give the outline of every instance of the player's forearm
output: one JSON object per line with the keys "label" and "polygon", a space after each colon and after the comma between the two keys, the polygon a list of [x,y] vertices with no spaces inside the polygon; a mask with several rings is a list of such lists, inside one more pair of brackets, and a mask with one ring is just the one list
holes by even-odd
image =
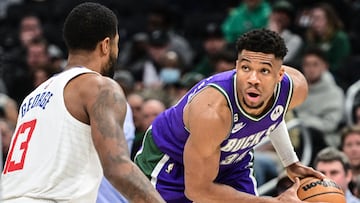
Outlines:
{"label": "player's forearm", "polygon": [[239,202],[263,203],[280,203],[279,199],[264,197],[260,197],[242,192],[240,192],[229,186],[228,185],[212,183],[208,187],[201,189],[188,188],[185,192],[187,197],[191,200],[196,203],[200,203],[204,202],[209,203],[218,203]]}
{"label": "player's forearm", "polygon": [[284,167],[286,167],[290,165],[299,161],[299,160],[296,153],[295,152],[291,142],[285,122],[286,121],[282,121],[278,126],[269,136],[270,139]]}
{"label": "player's forearm", "polygon": [[120,168],[119,166],[116,175],[104,174],[108,179],[121,194],[125,196],[130,202],[143,203],[163,203],[165,202],[143,173],[139,170],[137,166],[130,161],[127,163],[123,163]]}

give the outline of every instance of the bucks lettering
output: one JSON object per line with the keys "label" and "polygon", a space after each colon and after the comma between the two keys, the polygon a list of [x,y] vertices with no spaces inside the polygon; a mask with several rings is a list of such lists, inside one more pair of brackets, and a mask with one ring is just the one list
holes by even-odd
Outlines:
{"label": "bucks lettering", "polygon": [[221,146],[221,151],[224,152],[237,152],[226,156],[221,162],[222,165],[225,165],[235,163],[241,160],[245,155],[248,151],[247,149],[244,153],[244,149],[251,148],[253,147],[261,141],[264,137],[269,135],[276,127],[279,123],[278,122],[273,124],[268,128],[264,130],[258,132],[245,137],[237,138],[232,138],[228,139],[227,143],[222,148]]}

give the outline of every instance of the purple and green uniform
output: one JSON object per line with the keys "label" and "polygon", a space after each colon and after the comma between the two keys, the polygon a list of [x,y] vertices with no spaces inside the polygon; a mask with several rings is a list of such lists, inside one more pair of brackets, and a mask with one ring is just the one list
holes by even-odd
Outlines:
{"label": "purple and green uniform", "polygon": [[[197,84],[174,106],[166,110],[155,119],[152,125],[145,134],[142,147],[135,158],[135,162],[148,177],[167,203],[192,202],[184,196],[184,177],[183,154],[184,146],[189,136],[189,132],[186,128],[183,121],[183,112],[186,105],[194,96],[206,87],[210,86],[216,89],[222,93],[226,99],[232,115],[232,126],[229,130],[228,136],[221,144],[221,155],[219,165],[219,172],[214,182],[228,185],[240,191],[256,195],[256,181],[253,175],[253,148],[265,137],[271,133],[284,118],[287,109],[290,101],[293,89],[292,81],[286,73],[281,82],[278,84],[274,93],[275,99],[271,108],[260,117],[255,117],[251,116],[244,111],[240,105],[236,90],[236,72],[233,70],[214,75],[201,81]],[[211,139],[210,133],[207,138]]]}

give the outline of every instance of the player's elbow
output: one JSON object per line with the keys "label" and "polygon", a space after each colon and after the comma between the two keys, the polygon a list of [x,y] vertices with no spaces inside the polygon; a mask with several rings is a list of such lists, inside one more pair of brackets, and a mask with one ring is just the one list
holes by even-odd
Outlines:
{"label": "player's elbow", "polygon": [[116,181],[114,182],[125,181],[121,179],[123,179],[126,178],[128,173],[130,173],[133,169],[134,166],[132,162],[128,157],[124,156],[118,156],[116,160],[117,161],[110,161],[104,164],[104,162],[102,165],[103,169],[103,173],[106,178],[111,182]]}
{"label": "player's elbow", "polygon": [[185,187],[185,195],[186,197],[194,202],[198,202],[201,197],[200,193],[197,192],[197,191],[187,187]]}
{"label": "player's elbow", "polygon": [[203,187],[197,183],[193,183],[195,182],[191,181],[190,182],[194,182],[190,184],[189,181],[187,181],[188,183],[185,184],[185,195],[186,197],[194,202],[202,202],[206,201],[206,199],[203,199],[209,195],[204,194],[207,192],[205,191],[208,191],[206,187]]}

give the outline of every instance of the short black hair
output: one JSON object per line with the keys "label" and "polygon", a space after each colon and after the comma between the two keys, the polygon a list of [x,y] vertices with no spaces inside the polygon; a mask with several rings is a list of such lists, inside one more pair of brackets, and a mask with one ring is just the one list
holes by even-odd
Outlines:
{"label": "short black hair", "polygon": [[266,29],[262,28],[264,29],[254,29],[246,33],[239,37],[236,44],[237,52],[239,53],[243,50],[253,51],[256,52],[261,52],[267,54],[274,54],[276,59],[283,59],[287,53],[287,49],[284,41],[280,35],[273,31]]}
{"label": "short black hair", "polygon": [[63,29],[63,37],[67,47],[70,50],[94,50],[98,42],[99,42],[107,37],[110,37],[110,39],[114,39],[117,33],[118,25],[118,21],[115,13],[108,8],[100,4],[91,2],[87,2],[78,5],[70,12],[65,21]]}

